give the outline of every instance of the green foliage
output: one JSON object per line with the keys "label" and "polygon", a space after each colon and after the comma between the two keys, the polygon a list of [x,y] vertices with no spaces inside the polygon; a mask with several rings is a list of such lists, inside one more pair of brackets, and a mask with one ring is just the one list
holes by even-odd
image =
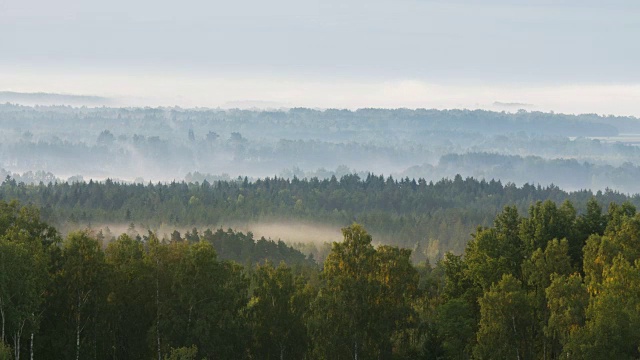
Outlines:
{"label": "green foliage", "polygon": [[313,317],[310,323],[312,337],[315,341],[314,352],[316,357],[326,359],[389,357],[393,353],[394,345],[392,340],[396,336],[402,344],[404,330],[411,326],[411,320],[414,316],[411,305],[416,294],[418,283],[418,274],[409,261],[410,251],[384,246],[375,249],[371,243],[372,237],[359,225],[355,224],[342,230],[344,238],[343,242],[333,244],[332,250],[325,262],[322,275],[324,282],[312,307]]}
{"label": "green foliage", "polygon": [[492,284],[499,282],[504,274],[511,274],[520,278],[522,260],[527,251],[527,246],[523,239],[527,236],[519,234],[518,229],[527,226],[531,219],[521,219],[516,208],[507,206],[496,218],[494,222],[495,227],[490,229],[478,228],[472,239],[468,244],[465,253],[465,260],[467,264],[467,277],[486,292]]}
{"label": "green foliage", "polygon": [[534,320],[532,315],[531,300],[519,281],[510,274],[505,274],[499,282],[491,286],[490,290],[484,293],[483,297],[479,299],[481,316],[477,336],[477,344],[474,348],[474,356],[479,359],[507,358],[528,359],[534,358],[533,351],[533,335],[531,330]]}
{"label": "green foliage", "polygon": [[475,310],[468,302],[461,299],[454,299],[445,303],[438,308],[437,319],[437,328],[442,342],[442,346],[447,359],[464,359],[469,358],[471,351],[471,346],[474,342],[474,337],[476,329]]}
{"label": "green foliage", "polygon": [[167,360],[197,360],[196,355],[197,357],[198,350],[197,346],[193,345],[190,347],[171,348],[169,355],[164,358]]}
{"label": "green foliage", "polygon": [[640,260],[637,260],[635,266],[629,263],[622,255],[617,255],[612,264],[604,270],[602,283],[598,293],[592,297],[586,310],[587,321],[584,327],[579,328],[570,334],[570,338],[565,348],[565,352],[570,356],[580,359],[636,359],[640,354],[640,312]]}
{"label": "green foliage", "polygon": [[12,360],[12,351],[11,347],[5,344],[4,342],[0,341],[0,360]]}
{"label": "green foliage", "polygon": [[[153,231],[143,236],[124,234],[104,245],[103,236],[85,231],[70,233],[61,244],[56,231],[41,220],[33,208],[0,201],[0,311],[3,338],[0,357],[17,358],[33,349],[36,357],[45,359],[106,358],[227,359],[429,359],[433,358],[470,359],[518,358],[523,359],[637,359],[640,354],[640,218],[631,204],[610,205],[606,216],[591,200],[585,213],[577,216],[571,204],[534,203],[528,217],[520,216],[516,207],[506,207],[495,219],[491,228],[478,228],[462,256],[447,252],[433,267],[427,263],[412,265],[410,250],[388,245],[373,246],[373,237],[358,223],[342,229],[344,241],[334,243],[320,270],[287,246],[232,231],[200,232],[195,229],[162,242]],[[267,259],[301,260],[275,266],[269,261],[255,261],[259,252]],[[235,255],[244,263],[222,260],[218,250]],[[576,263],[575,241],[585,243]]]}
{"label": "green foliage", "polygon": [[266,261],[277,263],[284,262],[291,266],[316,266],[315,262],[299,251],[286,244],[282,240],[275,241],[262,237],[259,239],[255,240],[251,232],[246,234],[229,229],[226,231],[219,229],[213,233],[210,229],[205,230],[202,236],[198,236],[194,229],[191,233],[187,233],[186,237],[190,238],[189,241],[194,242],[202,240],[211,244],[219,257],[223,260],[231,260],[248,267],[251,267],[261,262]]}
{"label": "green foliage", "polygon": [[554,274],[551,278],[551,283],[545,291],[549,312],[549,318],[544,330],[546,336],[551,339],[551,352],[554,357],[559,357],[562,353],[562,349],[567,346],[573,332],[577,331],[585,324],[586,316],[585,312],[589,301],[589,295],[580,275],[574,274],[568,276]]}
{"label": "green foliage", "polygon": [[247,308],[251,330],[254,335],[250,350],[254,358],[264,359],[303,358],[307,351],[309,340],[304,320],[308,307],[309,299],[303,292],[302,283],[295,279],[291,269],[282,263],[277,268],[268,262],[257,267],[253,275],[255,287]]}
{"label": "green foliage", "polygon": [[[574,263],[579,264],[578,254],[588,235],[582,232],[565,233],[566,226],[574,230],[572,222],[575,213],[569,205],[557,206],[553,203],[570,199],[579,213],[586,210],[587,202],[595,196],[598,203],[631,201],[640,205],[640,197],[631,198],[613,191],[594,194],[588,191],[567,193],[554,186],[538,187],[526,184],[521,187],[492,180],[488,181],[460,177],[431,182],[424,179],[394,178],[371,174],[360,175],[348,174],[338,178],[289,179],[277,177],[249,181],[245,179],[190,182],[174,182],[166,184],[125,184],[112,181],[24,185],[5,182],[0,186],[0,199],[18,199],[25,203],[40,204],[45,220],[67,231],[98,223],[133,224],[153,229],[163,225],[177,228],[208,227],[214,229],[231,224],[294,222],[327,225],[336,228],[346,226],[357,219],[379,242],[415,250],[412,254],[414,262],[429,260],[434,264],[445,252],[463,253],[469,236],[479,225],[488,227],[499,213],[505,218],[497,218],[494,226],[509,242],[521,236],[519,229],[516,235],[512,224],[530,207],[532,221],[522,226],[522,239],[531,253],[554,237],[568,239]],[[248,259],[255,265],[255,258],[234,249],[229,258],[247,266]],[[221,259],[227,259],[227,252],[215,245]],[[213,236],[220,240],[225,236],[214,231]],[[177,231],[171,238],[178,240],[181,234]],[[271,258],[275,264],[283,259]],[[590,231],[589,227],[583,227],[581,231]],[[531,205],[531,201],[542,202]]]}
{"label": "green foliage", "polygon": [[105,251],[105,261],[110,270],[110,274],[106,284],[110,290],[106,299],[106,323],[113,340],[112,346],[113,356],[117,358],[128,356],[132,358],[149,358],[150,354],[146,338],[138,335],[145,334],[152,325],[153,313],[149,305],[153,303],[152,270],[148,263],[144,263],[145,251],[143,242],[134,239],[123,233],[117,240],[109,243]]}

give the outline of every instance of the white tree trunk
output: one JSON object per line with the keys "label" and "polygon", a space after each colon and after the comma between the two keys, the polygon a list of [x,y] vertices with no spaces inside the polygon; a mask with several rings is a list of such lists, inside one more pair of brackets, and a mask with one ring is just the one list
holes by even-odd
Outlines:
{"label": "white tree trunk", "polygon": [[193,305],[190,305],[189,310],[188,316],[187,333],[189,333],[190,329],[191,320],[192,316],[192,313]]}
{"label": "white tree trunk", "polygon": [[14,335],[14,358],[15,360],[19,360],[20,358],[20,336],[18,335]]}
{"label": "white tree trunk", "polygon": [[2,300],[0,300],[0,314],[2,318],[2,324],[1,339],[0,339],[4,344],[5,338],[5,317],[3,305]]}
{"label": "white tree trunk", "polygon": [[80,324],[80,308],[81,304],[80,295],[78,292],[77,299],[77,303],[78,309],[77,307],[76,322],[76,360],[79,360],[80,356],[80,331],[81,333]]}
{"label": "white tree trunk", "polygon": [[15,360],[19,360],[20,358],[20,346],[21,348],[20,342],[23,328],[26,321],[27,320],[24,320],[21,325],[19,329],[14,334],[14,358]]}
{"label": "white tree trunk", "polygon": [[34,334],[32,331],[30,339],[30,360],[33,360],[34,358]]}
{"label": "white tree trunk", "polygon": [[357,341],[358,340],[354,341],[354,360],[358,360],[358,345]]}
{"label": "white tree trunk", "polygon": [[80,328],[79,321],[77,321],[76,332],[76,360],[79,360],[80,356]]}
{"label": "white tree trunk", "polygon": [[[516,336],[516,340],[517,340],[517,334],[515,321],[515,317],[516,316],[512,315],[512,323],[514,335]],[[516,348],[517,360],[520,360],[519,347],[516,341]]]}
{"label": "white tree trunk", "polygon": [[156,267],[157,265],[156,272],[156,330],[157,344],[158,360],[162,360],[161,348],[160,337],[160,319],[159,296],[159,268],[158,270],[159,265],[159,261],[157,259],[156,262]]}

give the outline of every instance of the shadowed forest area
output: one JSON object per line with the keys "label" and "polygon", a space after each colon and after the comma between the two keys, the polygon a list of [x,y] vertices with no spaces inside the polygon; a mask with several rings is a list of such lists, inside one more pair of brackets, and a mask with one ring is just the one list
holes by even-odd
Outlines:
{"label": "shadowed forest area", "polygon": [[[0,357],[7,358],[35,357],[43,359],[113,358],[218,359],[411,359],[519,358],[634,359],[640,355],[640,295],[640,217],[631,203],[610,204],[606,212],[593,197],[579,216],[571,202],[537,201],[522,215],[515,206],[503,207],[490,227],[477,227],[461,255],[448,254],[435,263],[412,264],[410,250],[388,245],[372,246],[372,238],[361,225],[353,224],[342,229],[343,241],[333,243],[325,261],[319,264],[281,243],[250,239],[245,235],[223,230],[161,240],[152,232],[133,238],[125,233],[108,242],[101,235],[85,231],[71,233],[63,239],[59,232],[40,218],[38,208],[0,201],[0,314],[2,322]],[[232,246],[246,246],[249,258],[233,258]]]}
{"label": "shadowed forest area", "polygon": [[[336,240],[326,227],[337,229],[358,222],[370,231],[377,243],[393,245],[413,250],[412,260],[417,264],[428,259],[433,263],[449,251],[459,254],[465,249],[469,236],[478,225],[489,226],[505,205],[515,205],[523,214],[532,202],[550,200],[557,202],[571,200],[579,213],[586,211],[587,201],[594,196],[600,204],[629,201],[639,207],[640,198],[611,191],[593,193],[589,191],[567,192],[553,186],[542,187],[525,184],[521,187],[496,181],[480,181],[470,178],[464,179],[458,175],[453,180],[445,179],[434,183],[423,180],[397,179],[369,174],[364,179],[356,175],[346,175],[339,179],[302,179],[268,178],[250,181],[246,178],[235,180],[197,183],[175,182],[167,184],[129,184],[110,181],[27,185],[8,178],[0,185],[0,199],[16,199],[23,203],[40,206],[43,219],[66,232],[104,224],[121,224],[124,230],[134,224],[136,231],[129,233],[134,237],[139,231],[143,236],[149,230],[172,229],[158,236],[169,238],[174,229],[200,230],[235,227],[251,223],[301,223],[314,224],[321,229],[312,242],[302,233],[286,240],[304,252],[322,260],[329,249],[319,244]],[[327,233],[326,238],[319,240],[323,231]]]}

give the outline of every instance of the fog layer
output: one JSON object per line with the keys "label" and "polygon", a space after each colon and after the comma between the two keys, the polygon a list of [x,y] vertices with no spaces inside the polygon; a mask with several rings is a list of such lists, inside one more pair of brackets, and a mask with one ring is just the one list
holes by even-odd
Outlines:
{"label": "fog layer", "polygon": [[637,145],[640,123],[637,118],[588,115],[569,115],[521,111],[513,113],[459,110],[362,109],[355,111],[330,109],[322,111],[302,108],[266,111],[164,108],[110,108],[30,107],[5,104],[0,107],[0,176],[12,175],[17,181],[36,182],[118,179],[137,182],[185,180],[197,182],[234,179],[238,177],[258,178],[268,176],[324,178],[352,173],[372,173],[435,180],[459,174],[514,183],[555,184],[569,190],[588,188],[598,190],[608,187],[627,192],[640,192],[638,184],[640,149]]}

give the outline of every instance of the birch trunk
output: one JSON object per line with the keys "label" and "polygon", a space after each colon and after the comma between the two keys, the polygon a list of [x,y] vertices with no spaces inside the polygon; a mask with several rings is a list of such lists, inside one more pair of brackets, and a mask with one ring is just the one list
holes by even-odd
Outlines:
{"label": "birch trunk", "polygon": [[2,327],[1,336],[1,340],[4,344],[5,338],[5,315],[4,310],[1,299],[0,301],[0,314],[2,318]]}
{"label": "birch trunk", "polygon": [[20,335],[14,335],[14,359],[16,360],[20,360]]}
{"label": "birch trunk", "polygon": [[32,331],[30,338],[30,360],[33,360],[34,358],[34,334]]}
{"label": "birch trunk", "polygon": [[158,360],[162,360],[161,348],[160,337],[160,320],[159,297],[159,273],[158,275],[159,269],[158,270],[159,265],[159,261],[157,259],[156,262],[156,267],[157,265],[156,272],[156,330],[157,344]]}
{"label": "birch trunk", "polygon": [[[512,315],[512,323],[514,335],[516,336],[516,338],[517,340],[517,335],[515,321],[515,316]],[[520,360],[519,347],[516,340],[516,349],[517,359],[518,360]]]}
{"label": "birch trunk", "polygon": [[80,295],[78,292],[77,297],[77,304],[76,325],[76,360],[79,360],[80,356],[80,308],[81,304]]}
{"label": "birch trunk", "polygon": [[358,345],[357,341],[358,340],[354,341],[354,360],[358,360]]}
{"label": "birch trunk", "polygon": [[187,333],[189,333],[190,329],[191,320],[192,316],[192,312],[193,306],[192,304],[189,308],[188,319],[187,329]]}
{"label": "birch trunk", "polygon": [[19,329],[14,334],[14,358],[15,360],[19,360],[20,358],[20,350],[21,344],[20,344],[23,328],[26,321],[27,320],[24,320],[21,325]]}

